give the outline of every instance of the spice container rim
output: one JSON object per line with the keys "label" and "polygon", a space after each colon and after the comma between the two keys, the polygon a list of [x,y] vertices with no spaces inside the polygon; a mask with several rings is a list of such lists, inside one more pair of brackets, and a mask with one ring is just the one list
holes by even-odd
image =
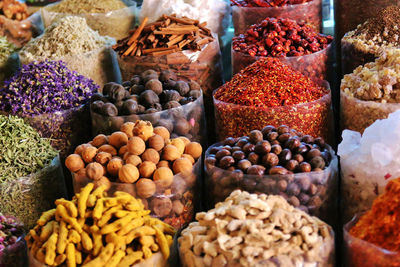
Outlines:
{"label": "spice container rim", "polygon": [[[308,175],[319,174],[326,171],[331,169],[337,167],[338,163],[338,158],[335,152],[332,147],[328,144],[325,144],[332,157],[332,158],[328,165],[321,171],[301,172],[301,173],[279,174],[269,175],[271,174],[265,174],[261,176],[248,174],[243,174],[247,177],[258,177],[265,178],[273,176],[274,177],[285,177],[289,175],[295,175],[293,176],[306,174]],[[207,158],[207,156],[211,155],[209,152],[211,149],[219,146],[223,146],[223,142],[219,142],[212,145],[205,151],[205,155],[204,158]],[[227,172],[231,173],[231,171],[215,166],[213,166],[213,168],[226,173]],[[206,163],[204,163],[204,169],[207,174],[211,169],[208,169]],[[242,137],[238,137],[234,139],[239,139]]]}
{"label": "spice container rim", "polygon": [[136,8],[137,8],[137,4],[135,1],[127,0],[122,0],[122,2],[126,4],[126,7],[121,8],[104,12],[99,12],[101,13],[96,12],[84,13],[75,13],[77,14],[72,13],[60,12],[50,11],[46,9],[46,8],[50,6],[54,6],[60,3],[62,1],[52,3],[42,6],[41,6],[40,10],[42,17],[43,15],[43,10],[50,13],[68,15],[74,16],[89,15],[87,14],[94,15],[103,15],[107,16],[125,9],[130,9],[135,8],[134,13],[135,16],[137,11]]}
{"label": "spice container rim", "polygon": [[[20,113],[12,114],[12,112],[1,110],[0,111],[0,115],[9,116],[9,115],[16,116],[17,116],[24,119],[35,119],[33,118],[49,115],[63,115],[63,113],[76,110],[84,109],[89,103],[90,98],[88,98],[87,101],[87,103],[81,104],[77,106],[71,107],[67,109],[58,110],[51,112],[45,112],[36,114],[32,114],[28,113],[26,114]],[[36,129],[35,127],[32,128]],[[50,138],[48,139],[53,139],[51,138]]]}
{"label": "spice container rim", "polygon": [[270,109],[287,108],[297,107],[308,106],[311,104],[315,104],[319,102],[328,101],[326,100],[331,100],[332,91],[331,91],[329,82],[325,80],[318,80],[314,82],[326,90],[328,92],[321,97],[313,101],[309,102],[295,104],[291,105],[279,106],[250,106],[233,103],[227,102],[220,100],[215,97],[216,92],[220,89],[220,87],[214,90],[212,94],[214,105],[221,104],[225,104],[230,106],[234,108],[249,108],[261,110],[262,109],[266,110]]}
{"label": "spice container rim", "polygon": [[[368,246],[380,251],[386,254],[392,255],[396,255],[400,254],[400,252],[391,251],[374,244],[354,236],[349,233],[349,231],[359,220],[365,213],[359,213],[354,215],[352,219],[343,226],[343,233],[344,239],[351,239],[365,246]],[[349,241],[345,241],[345,243],[352,243],[352,240],[347,240]]]}
{"label": "spice container rim", "polygon": [[176,107],[168,109],[164,109],[160,111],[152,113],[144,113],[136,114],[122,115],[110,116],[104,115],[95,111],[90,107],[90,112],[94,112],[96,114],[107,118],[118,117],[128,117],[133,115],[142,116],[155,116],[164,112],[169,112],[185,108],[185,109],[189,107],[189,108],[193,105],[197,106],[198,105],[202,105],[203,107],[204,95],[202,88],[201,91],[200,89],[201,94],[196,100],[186,104]]}
{"label": "spice container rim", "polygon": [[232,9],[237,8],[256,9],[278,9],[291,8],[295,8],[301,6],[305,7],[314,3],[317,1],[321,1],[319,0],[312,0],[304,3],[294,4],[290,4],[282,6],[264,7],[259,6],[257,7],[248,7],[244,6],[232,5],[231,6]]}
{"label": "spice container rim", "polygon": [[370,104],[378,106],[393,106],[395,107],[400,105],[400,102],[396,103],[388,102],[384,103],[370,100],[363,100],[351,95],[350,95],[343,91],[345,90],[340,89],[340,93],[341,97],[347,97],[349,101],[350,100],[357,102],[360,102],[356,104]]}
{"label": "spice container rim", "polygon": [[[298,56],[275,57],[270,57],[272,58],[283,59],[286,61],[297,59],[299,59],[295,61],[298,61],[302,59],[308,59],[312,57],[313,56],[318,56],[319,54],[323,54],[327,53],[331,49],[332,45],[335,41],[335,39],[333,39],[328,45],[327,47],[321,50],[310,54]],[[241,51],[235,51],[232,46],[231,51],[232,55],[234,53],[241,54],[239,55],[243,58],[256,58],[256,60],[258,60],[262,58],[267,58],[271,56],[252,56]],[[323,37],[329,36],[321,33],[319,34],[323,36],[325,36]]]}

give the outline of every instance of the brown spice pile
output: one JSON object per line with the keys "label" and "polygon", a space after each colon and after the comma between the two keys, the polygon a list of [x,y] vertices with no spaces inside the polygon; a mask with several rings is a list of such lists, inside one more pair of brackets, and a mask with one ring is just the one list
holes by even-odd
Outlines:
{"label": "brown spice pile", "polygon": [[215,96],[216,99],[224,102],[248,106],[267,107],[286,106],[304,103],[308,103],[319,99],[329,92],[315,83],[309,78],[289,66],[284,64],[276,58],[267,57],[259,60],[251,65],[247,67],[233,77],[231,81],[227,82],[216,91]]}
{"label": "brown spice pile", "polygon": [[360,36],[364,35],[366,40],[372,40],[376,42],[381,44],[385,41],[388,43],[395,45],[400,45],[400,25],[399,27],[400,19],[400,7],[396,6],[390,6],[380,11],[375,17],[368,20],[363,24],[358,27],[355,32],[354,36]]}

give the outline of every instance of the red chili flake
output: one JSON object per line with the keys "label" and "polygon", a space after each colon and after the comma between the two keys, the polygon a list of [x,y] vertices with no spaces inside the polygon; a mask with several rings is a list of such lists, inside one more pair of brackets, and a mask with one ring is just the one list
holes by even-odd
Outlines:
{"label": "red chili flake", "polygon": [[384,177],[386,179],[388,179],[393,176],[389,173],[387,173]]}
{"label": "red chili flake", "polygon": [[313,0],[231,0],[231,4],[232,6],[251,7],[273,7],[300,4],[312,1]]}

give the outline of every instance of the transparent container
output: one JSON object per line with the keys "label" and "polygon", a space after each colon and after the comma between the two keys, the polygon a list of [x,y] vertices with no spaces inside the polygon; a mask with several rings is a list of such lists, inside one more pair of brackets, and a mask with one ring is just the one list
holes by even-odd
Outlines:
{"label": "transparent container", "polygon": [[399,109],[400,109],[400,103],[381,103],[372,101],[368,101],[360,100],[354,97],[350,96],[345,93],[341,91],[340,94],[341,112],[341,129],[348,129],[356,131],[363,133],[366,128],[379,119],[383,119],[387,118],[389,114]]}
{"label": "transparent container", "polygon": [[[153,253],[153,255],[148,259],[132,266],[133,267],[168,267],[167,262],[164,258],[161,252],[156,252],[158,253]],[[30,267],[47,267],[48,265],[38,261],[30,252],[28,252],[29,266]]]}
{"label": "transparent container", "polygon": [[13,244],[5,248],[4,250],[0,251],[0,266],[3,267],[13,266],[14,267],[23,267],[28,266],[27,249],[26,243],[24,239],[24,235],[23,235],[19,237],[18,237],[17,241]]}
{"label": "transparent container", "polygon": [[259,23],[263,20],[268,17],[291,19],[299,23],[306,23],[312,25],[318,33],[322,31],[322,0],[314,0],[302,4],[288,5],[280,7],[246,7],[232,6],[232,15],[233,23],[236,35],[245,33],[249,26]]}
{"label": "transparent container", "polygon": [[33,36],[35,31],[34,26],[32,22],[29,18],[25,20],[21,21],[11,20],[4,16],[0,15],[0,36],[6,36],[8,40],[19,48],[25,45]]}
{"label": "transparent container", "polygon": [[391,5],[399,5],[400,1],[398,0],[335,0],[335,15],[336,37],[339,40],[349,31],[356,29],[357,25],[364,23],[368,19],[374,17],[380,10],[385,8]]}
{"label": "transparent container", "polygon": [[24,225],[26,229],[30,229],[35,226],[37,220],[43,212],[48,210],[54,207],[54,201],[59,198],[66,197],[66,189],[61,165],[59,157],[56,157],[49,166],[47,166],[38,172],[25,177],[21,177],[12,181],[0,183],[0,202],[1,212],[14,216],[20,220]]}
{"label": "transparent container", "polygon": [[213,133],[214,129],[214,117],[212,95],[213,90],[222,85],[222,71],[221,54],[218,39],[215,35],[215,40],[203,47],[201,51],[197,51],[185,50],[162,56],[152,56],[130,57],[121,58],[119,55],[118,60],[123,81],[128,81],[136,74],[140,74],[148,69],[152,69],[158,72],[170,69],[175,72],[179,79],[187,81],[194,80],[201,86],[204,94],[204,102],[207,121],[207,131]]}
{"label": "transparent container", "polygon": [[21,116],[28,123],[40,133],[42,137],[49,138],[51,139],[51,143],[53,147],[60,151],[61,161],[73,152],[76,146],[85,142],[91,138],[90,127],[90,117],[88,105],[83,105],[78,107],[62,111],[56,111],[56,112],[30,116],[28,115]]}
{"label": "transparent container", "polygon": [[[78,54],[51,59],[54,60],[61,60],[66,63],[67,67],[71,70],[75,71],[84,76],[93,80],[97,84],[101,87],[105,84],[109,82],[118,81],[119,77],[119,73],[117,69],[116,62],[116,56],[113,50],[110,45],[115,41],[111,39],[108,45],[92,51],[82,54]],[[27,64],[32,61],[25,57],[23,52],[19,53],[21,64]],[[35,58],[35,60],[45,60],[44,56],[43,58]]]}
{"label": "transparent container", "polygon": [[[46,28],[50,25],[57,19],[67,16],[73,15],[82,17],[86,19],[88,25],[94,30],[98,31],[100,35],[105,36],[109,36],[114,38],[118,40],[124,38],[129,35],[129,30],[135,25],[136,21],[137,13],[136,2],[128,0],[123,2],[127,3],[127,7],[122,9],[112,11],[105,13],[76,14],[60,13],[49,11],[45,7],[41,9],[41,13],[44,26]],[[53,6],[58,4],[52,4]]]}
{"label": "transparent container", "polygon": [[[284,175],[266,175],[260,176],[254,175],[242,174],[222,169],[213,165],[205,163],[204,165],[206,181],[205,180],[206,187],[208,207],[211,208],[217,203],[225,200],[233,191],[238,189],[246,191],[250,193],[261,193],[279,195],[283,196],[289,203],[296,207],[333,225],[336,219],[337,209],[338,179],[338,160],[332,148],[328,146],[332,159],[329,165],[324,170],[319,172],[299,173]],[[222,143],[217,143],[210,147],[206,150],[205,159],[209,155],[212,148],[223,145]]]}
{"label": "transparent container", "polygon": [[344,261],[343,259],[344,266],[349,267],[396,267],[400,266],[400,252],[392,252],[377,246],[361,239],[354,237],[349,234],[350,229],[357,223],[360,218],[362,214],[358,214],[349,222],[343,227],[344,241]]}
{"label": "transparent container", "polygon": [[[201,160],[198,160],[193,166],[193,171],[190,173],[181,173],[174,175],[172,184],[167,187],[163,187],[159,182],[155,181],[156,185],[156,191],[154,195],[146,199],[141,198],[137,195],[136,184],[121,183],[115,182],[110,182],[110,187],[107,192],[111,195],[116,191],[123,191],[129,193],[135,197],[142,200],[145,206],[145,209],[151,209],[151,214],[150,215],[163,221],[172,226],[176,229],[180,229],[186,226],[193,219],[195,211],[195,204],[198,200],[195,198],[200,196],[199,187],[201,172]],[[73,184],[75,193],[79,193],[81,188],[93,181],[83,175],[83,176],[73,172]],[[183,210],[178,210],[173,207],[178,206],[182,207],[183,204]]]}
{"label": "transparent container", "polygon": [[169,109],[154,113],[136,115],[136,114],[124,116],[115,116],[111,117],[100,114],[91,109],[92,128],[93,136],[100,134],[110,134],[119,130],[123,123],[128,122],[136,122],[136,120],[143,120],[150,121],[154,127],[163,126],[167,128],[171,134],[172,139],[179,136],[185,136],[193,141],[202,142],[205,137],[205,119],[203,101],[203,95],[202,95],[193,102],[183,105],[180,107]]}
{"label": "transparent container", "polygon": [[[267,125],[272,125],[277,127],[280,125],[286,125],[304,134],[308,134],[314,137],[322,137],[327,141],[331,140],[332,130],[332,124],[331,91],[321,98],[312,102],[288,106],[270,107],[258,107],[233,104],[218,100],[214,97],[214,102],[215,118],[218,140],[223,140],[228,137],[240,137],[249,134],[252,130],[261,128]],[[325,80],[322,84],[325,88],[329,89],[329,85]]]}
{"label": "transparent container", "polygon": [[351,73],[359,66],[371,62],[375,61],[377,57],[376,52],[372,50],[370,51],[361,48],[345,39],[341,39],[341,55],[342,73],[343,75]]}
{"label": "transparent container", "polygon": [[[277,57],[281,62],[290,66],[299,71],[306,76],[307,76],[314,80],[326,80],[328,77],[328,70],[331,59],[332,59],[331,54],[333,52],[332,45],[329,43],[328,47],[318,52],[308,55],[301,56],[295,57]],[[258,56],[253,57],[249,55],[232,49],[232,71],[233,75],[239,72],[246,67],[250,65],[258,60],[264,57]]]}

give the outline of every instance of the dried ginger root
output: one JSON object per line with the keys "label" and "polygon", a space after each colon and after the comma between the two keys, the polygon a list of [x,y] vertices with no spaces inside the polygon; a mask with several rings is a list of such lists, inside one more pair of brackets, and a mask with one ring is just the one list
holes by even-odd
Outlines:
{"label": "dried ginger root", "polygon": [[149,216],[150,211],[145,210],[141,201],[124,192],[116,192],[113,197],[108,197],[104,185],[95,189],[92,183],[88,185],[75,195],[71,201],[60,199],[55,202],[56,208],[43,213],[36,225],[25,238],[30,252],[36,260],[49,266],[65,265],[69,267],[82,266],[93,267],[109,266],[113,267],[128,266],[141,262],[151,257],[154,253],[161,252],[165,259],[169,258],[170,249],[175,231],[170,225]]}

